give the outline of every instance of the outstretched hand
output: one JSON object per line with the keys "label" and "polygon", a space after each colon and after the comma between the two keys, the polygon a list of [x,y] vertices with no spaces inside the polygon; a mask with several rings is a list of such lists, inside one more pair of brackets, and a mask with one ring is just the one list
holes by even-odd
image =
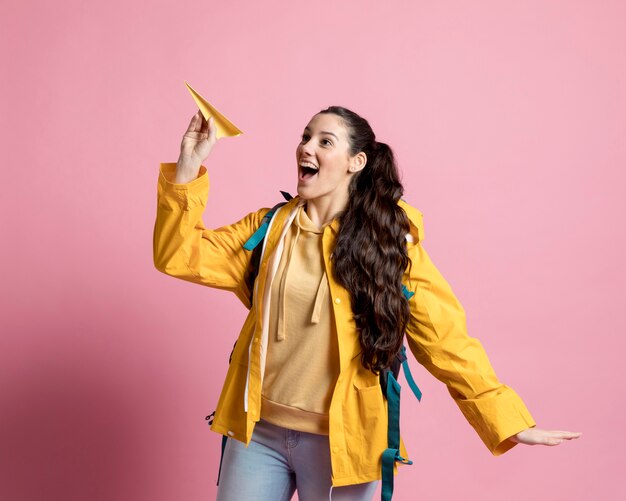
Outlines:
{"label": "outstretched hand", "polygon": [[544,445],[553,446],[561,444],[563,442],[579,438],[583,434],[579,432],[557,431],[545,430],[537,428],[527,428],[508,439],[514,442],[529,445]]}

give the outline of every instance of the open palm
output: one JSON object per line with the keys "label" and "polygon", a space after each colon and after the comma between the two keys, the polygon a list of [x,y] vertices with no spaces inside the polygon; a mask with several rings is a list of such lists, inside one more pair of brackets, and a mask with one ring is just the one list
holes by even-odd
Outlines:
{"label": "open palm", "polygon": [[558,445],[565,441],[579,438],[583,434],[579,432],[574,432],[550,430],[545,430],[537,428],[529,428],[518,433],[509,439],[515,442],[530,445],[546,445],[551,446]]}

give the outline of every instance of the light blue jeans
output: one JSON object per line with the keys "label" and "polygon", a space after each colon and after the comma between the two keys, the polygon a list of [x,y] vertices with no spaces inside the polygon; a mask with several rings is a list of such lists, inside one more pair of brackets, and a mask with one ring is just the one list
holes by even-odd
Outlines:
{"label": "light blue jeans", "polygon": [[249,447],[236,439],[228,439],[224,454],[217,497],[217,501],[289,501],[297,489],[299,501],[318,501],[326,499],[337,501],[371,501],[379,481],[340,487],[332,487],[331,480],[330,447],[327,436],[295,431],[280,427],[261,420],[256,424]]}

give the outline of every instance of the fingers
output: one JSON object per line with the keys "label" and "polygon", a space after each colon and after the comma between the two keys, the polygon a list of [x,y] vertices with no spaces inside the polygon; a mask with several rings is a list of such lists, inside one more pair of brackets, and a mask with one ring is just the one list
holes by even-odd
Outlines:
{"label": "fingers", "polygon": [[187,132],[199,133],[196,137],[205,139],[216,140],[217,127],[216,128],[214,117],[210,116],[208,122],[204,117],[200,110],[192,117],[192,118],[189,126]]}
{"label": "fingers", "polygon": [[199,126],[201,123],[201,114],[199,110],[191,119],[188,128],[186,132],[188,133],[193,132],[195,132],[199,130]]}
{"label": "fingers", "polygon": [[217,140],[216,133],[217,135],[217,127],[213,116],[212,116],[210,117],[209,118],[208,128],[209,136],[209,140],[213,142]]}
{"label": "fingers", "polygon": [[577,437],[583,434],[579,432],[573,432],[557,430],[546,430],[545,433],[558,438],[579,438]]}
{"label": "fingers", "polygon": [[558,431],[554,431],[552,432],[554,437],[563,440],[570,440],[579,438],[583,434],[579,432]]}
{"label": "fingers", "polygon": [[577,438],[581,436],[582,436],[582,432],[574,432],[564,431],[558,430],[560,431],[554,431],[554,433],[559,433],[568,438]]}
{"label": "fingers", "polygon": [[545,431],[544,444],[552,446],[554,445],[558,445],[567,440],[571,440],[579,438],[583,434],[579,432],[558,431],[554,431]]}
{"label": "fingers", "polygon": [[192,139],[198,141],[206,140],[209,136],[208,132],[208,124],[199,110],[192,118],[190,122],[187,130],[184,135],[184,138]]}
{"label": "fingers", "polygon": [[[201,122],[200,123],[201,127],[200,127],[199,131],[202,135],[207,134],[208,137],[209,128],[209,124],[204,117],[199,111],[200,115]],[[210,119],[212,118],[211,116]]]}
{"label": "fingers", "polygon": [[560,444],[564,441],[563,440],[554,438],[548,438],[544,440],[543,445],[551,446],[555,446]]}
{"label": "fingers", "polygon": [[572,432],[560,430],[546,430],[533,427],[522,431],[510,438],[514,442],[527,444],[528,445],[546,445],[551,446],[558,445],[567,440],[571,440],[579,438],[583,434],[579,432]]}

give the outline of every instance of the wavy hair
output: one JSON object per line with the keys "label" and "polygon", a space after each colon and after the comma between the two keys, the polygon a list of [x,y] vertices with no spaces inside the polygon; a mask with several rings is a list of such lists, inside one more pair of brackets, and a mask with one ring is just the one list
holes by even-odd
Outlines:
{"label": "wavy hair", "polygon": [[350,182],[347,208],[339,216],[340,228],[332,258],[336,280],[350,292],[353,316],[358,330],[362,349],[361,360],[364,367],[376,373],[388,368],[401,347],[409,315],[408,302],[402,291],[402,277],[409,263],[406,245],[406,236],[409,231],[409,221],[405,212],[398,204],[403,190],[393,152],[387,144],[378,142],[368,121],[344,107],[332,106],[319,113],[337,115],[343,122],[347,132],[351,157],[362,151],[368,156],[366,166],[354,175]]}

